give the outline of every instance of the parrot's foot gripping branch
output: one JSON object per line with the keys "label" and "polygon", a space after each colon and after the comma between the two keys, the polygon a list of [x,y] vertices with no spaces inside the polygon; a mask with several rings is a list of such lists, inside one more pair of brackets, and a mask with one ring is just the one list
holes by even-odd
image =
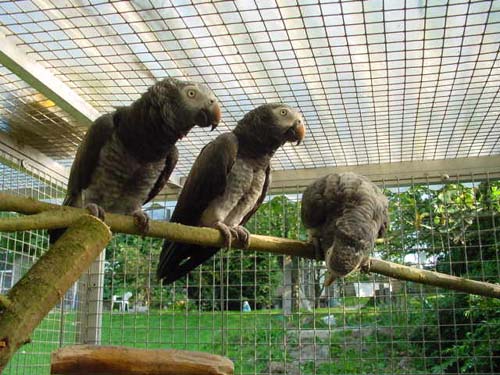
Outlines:
{"label": "parrot's foot gripping branch", "polygon": [[218,221],[213,227],[216,229],[220,232],[224,239],[224,243],[226,248],[231,248],[232,240],[232,234],[230,229],[227,225],[222,222]]}
{"label": "parrot's foot gripping branch", "polygon": [[229,229],[233,237],[233,239],[237,239],[243,246],[244,249],[248,249],[250,236],[250,232],[245,228],[242,226],[238,225],[234,227],[230,227]]}
{"label": "parrot's foot gripping branch", "polygon": [[368,257],[366,260],[361,263],[360,268],[360,272],[368,274],[369,272],[370,274],[371,266],[371,261]]}
{"label": "parrot's foot gripping branch", "polygon": [[228,226],[222,222],[218,221],[214,226],[215,229],[219,230],[224,239],[225,246],[229,249],[231,246],[233,240],[237,240],[242,245],[244,249],[247,249],[249,245],[250,233],[247,229],[242,226],[237,225],[233,227]]}
{"label": "parrot's foot gripping branch", "polygon": [[90,214],[98,218],[103,221],[105,221],[105,210],[100,206],[94,203],[89,203],[85,205],[85,207]]}
{"label": "parrot's foot gripping branch", "polygon": [[149,217],[143,210],[139,209],[131,213],[134,218],[134,222],[135,224],[141,232],[145,235],[149,232]]}

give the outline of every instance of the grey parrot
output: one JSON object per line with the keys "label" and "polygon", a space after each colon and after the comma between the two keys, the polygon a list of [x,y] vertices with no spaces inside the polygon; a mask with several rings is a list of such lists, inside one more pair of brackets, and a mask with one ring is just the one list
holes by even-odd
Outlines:
{"label": "grey parrot", "polygon": [[[219,230],[225,239],[226,246],[230,247],[232,237],[248,246],[249,233],[243,226],[259,207],[265,197],[270,181],[270,161],[276,150],[286,142],[301,142],[305,134],[305,127],[302,115],[297,111],[284,104],[264,104],[247,113],[238,123],[233,131],[221,135],[204,147],[195,161],[183,187],[170,221],[187,225],[211,227]],[[156,275],[166,283],[170,283],[183,276],[215,254],[220,249],[216,247],[205,247],[166,241],[165,240]]]}
{"label": "grey parrot", "polygon": [[324,259],[330,275],[324,283],[328,285],[337,278],[346,276],[366,262],[370,253],[374,246],[376,238],[383,236],[388,224],[388,201],[380,189],[365,177],[357,174],[348,172],[349,173],[333,174],[327,175],[313,182],[303,193],[301,211],[301,219],[308,232],[313,243],[318,259]]}
{"label": "grey parrot", "polygon": [[[186,135],[195,125],[215,128],[220,121],[221,113],[219,105],[212,91],[204,85],[170,78],[166,78],[150,87],[143,95],[129,106],[121,107],[96,119],[89,129],[78,149],[71,169],[66,196],[62,205],[87,208],[93,215],[103,218],[105,211],[116,213],[133,215],[140,230],[146,233],[148,228],[148,217],[140,207],[155,197],[165,185],[177,162],[178,152],[175,143]],[[64,229],[49,231],[51,244],[63,233]]]}

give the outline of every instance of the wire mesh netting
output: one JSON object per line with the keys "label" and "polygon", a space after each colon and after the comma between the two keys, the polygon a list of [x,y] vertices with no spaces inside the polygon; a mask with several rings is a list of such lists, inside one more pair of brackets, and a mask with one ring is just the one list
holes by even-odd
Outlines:
{"label": "wire mesh netting", "polygon": [[[36,374],[49,373],[49,356],[51,351],[62,345],[75,342],[76,327],[73,314],[70,313],[77,308],[78,300],[76,286],[72,286],[65,294],[57,306],[53,308],[49,314],[31,336],[31,343],[24,348],[21,348],[11,362],[5,373],[10,374]],[[9,233],[0,233],[0,293],[4,294],[13,286],[48,248],[48,239],[45,231],[36,230],[32,231]],[[61,181],[40,171],[36,172],[39,177],[33,177],[34,169],[21,171],[13,166],[20,165],[21,161],[0,151],[0,160],[10,160],[11,165],[0,164],[0,192],[32,197],[43,201],[54,202],[65,190],[65,184]],[[0,217],[12,216],[17,214],[0,212]]]}
{"label": "wire mesh netting", "polygon": [[[169,76],[203,82],[212,88],[222,105],[223,123],[212,135],[196,128],[180,143],[179,174],[186,175],[200,148],[210,139],[232,127],[246,112],[265,102],[281,101],[301,109],[308,124],[309,134],[303,148],[287,147],[277,153],[275,168],[290,169],[491,155],[499,153],[498,100],[500,69],[498,63],[500,14],[498,1],[341,1],[137,1],[36,1],[0,1],[0,32],[27,54],[29,60],[46,68],[102,114],[130,103],[156,81]],[[56,126],[64,137],[51,131],[55,125],[43,133],[54,142],[45,142],[45,151],[59,159],[68,152],[74,152],[82,131],[75,127]],[[24,92],[12,81],[7,92],[0,92],[0,109],[14,100],[23,101]],[[31,135],[39,125],[24,118],[24,124],[13,127],[33,143],[38,141]]]}
{"label": "wire mesh netting", "polygon": [[[65,301],[52,311],[33,335],[31,343],[23,347],[6,370],[7,374],[41,374],[49,372],[49,352],[59,346],[85,341],[106,345],[122,345],[141,348],[172,348],[203,351],[226,355],[235,362],[235,374],[429,374],[494,374],[499,372],[498,340],[500,328],[498,300],[400,281],[372,274],[357,273],[337,281],[330,288],[323,287],[325,269],[323,264],[311,260],[226,249],[184,278],[168,286],[161,286],[154,275],[162,240],[117,234],[107,247],[105,256],[90,276],[100,292],[90,291],[83,280],[66,294]],[[492,175],[455,175],[440,183],[397,181],[377,181],[390,199],[391,225],[384,242],[377,245],[373,256],[418,267],[484,281],[499,282],[498,238],[500,234],[500,173]],[[300,186],[294,192],[273,192],[247,226],[251,232],[305,240],[307,235],[300,222]],[[13,234],[0,234],[1,250],[2,287],[7,290],[19,272],[24,272],[47,247],[46,232],[32,231]],[[11,178],[38,199],[47,200],[59,194],[60,187],[50,187],[22,173],[3,167],[1,191],[13,192]],[[167,220],[176,201],[159,199],[145,209],[155,220]],[[94,307],[83,310],[78,308],[83,302]]]}
{"label": "wire mesh netting", "polygon": [[[221,133],[230,130],[245,113],[264,102],[280,101],[300,109],[307,123],[307,136],[301,147],[285,146],[274,155],[273,166],[281,175],[261,208],[247,226],[250,232],[306,240],[306,234],[300,222],[301,174],[314,168],[390,164],[376,171],[377,183],[390,199],[391,225],[384,242],[377,245],[373,255],[388,260],[477,280],[499,283],[500,169],[495,165],[491,174],[483,173],[500,154],[499,99],[500,1],[286,1],[274,0],[224,1],[172,0],[166,1],[0,0],[0,191],[60,203],[65,191],[67,170],[86,129],[76,118],[81,107],[70,113],[50,94],[51,81],[58,79],[100,114],[134,101],[154,83],[168,76],[207,83],[222,105],[223,121],[212,134],[196,127],[178,144],[180,155],[175,172],[185,177],[203,145]],[[116,234],[104,253],[59,302],[9,364],[6,374],[49,374],[49,353],[58,347],[74,343],[110,344],[146,348],[178,348],[226,355],[235,362],[235,374],[499,374],[499,301],[359,272],[324,288],[325,265],[309,260],[226,249],[174,285],[161,286],[154,275],[162,241],[156,239]],[[49,247],[45,230],[0,234],[0,293],[5,293]],[[167,221],[175,205],[175,196],[161,196],[145,207],[150,218]],[[429,172],[427,160],[469,158],[477,160],[449,176],[442,163]],[[422,161],[422,165],[393,180],[399,161]]]}

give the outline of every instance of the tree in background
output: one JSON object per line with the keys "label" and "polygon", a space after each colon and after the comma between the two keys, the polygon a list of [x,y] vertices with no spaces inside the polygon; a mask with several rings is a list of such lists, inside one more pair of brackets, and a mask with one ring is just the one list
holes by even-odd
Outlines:
{"label": "tree in background", "polygon": [[[442,272],[492,282],[498,282],[498,243],[500,227],[499,209],[500,183],[482,182],[476,186],[453,183],[431,187],[416,184],[405,191],[388,192],[391,204],[391,226],[387,235],[389,242],[377,249],[383,258],[402,261],[407,254],[424,253],[434,261],[424,266]],[[434,365],[432,370],[438,373],[500,373],[499,364],[493,362],[495,342],[500,335],[499,306],[498,300],[453,292],[420,287],[423,314],[420,323],[410,337],[416,344],[415,351],[422,350]]]}
{"label": "tree in background", "polygon": [[151,307],[158,307],[159,298],[155,298],[155,294],[158,294],[158,283],[155,276],[155,265],[153,261],[158,259],[162,241],[160,239],[146,238],[121,234],[116,234],[106,249],[104,288],[104,300],[111,300],[112,295],[122,296],[126,291],[132,291],[134,294],[132,298],[135,304]]}

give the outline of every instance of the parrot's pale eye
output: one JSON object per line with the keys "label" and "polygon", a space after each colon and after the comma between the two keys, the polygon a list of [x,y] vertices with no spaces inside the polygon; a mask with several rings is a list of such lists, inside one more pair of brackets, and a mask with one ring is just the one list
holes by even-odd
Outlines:
{"label": "parrot's pale eye", "polygon": [[196,95],[196,91],[193,89],[189,89],[187,92],[187,96],[190,98],[194,98]]}
{"label": "parrot's pale eye", "polygon": [[280,111],[280,115],[285,116],[287,115],[288,111],[285,109],[281,109]]}

